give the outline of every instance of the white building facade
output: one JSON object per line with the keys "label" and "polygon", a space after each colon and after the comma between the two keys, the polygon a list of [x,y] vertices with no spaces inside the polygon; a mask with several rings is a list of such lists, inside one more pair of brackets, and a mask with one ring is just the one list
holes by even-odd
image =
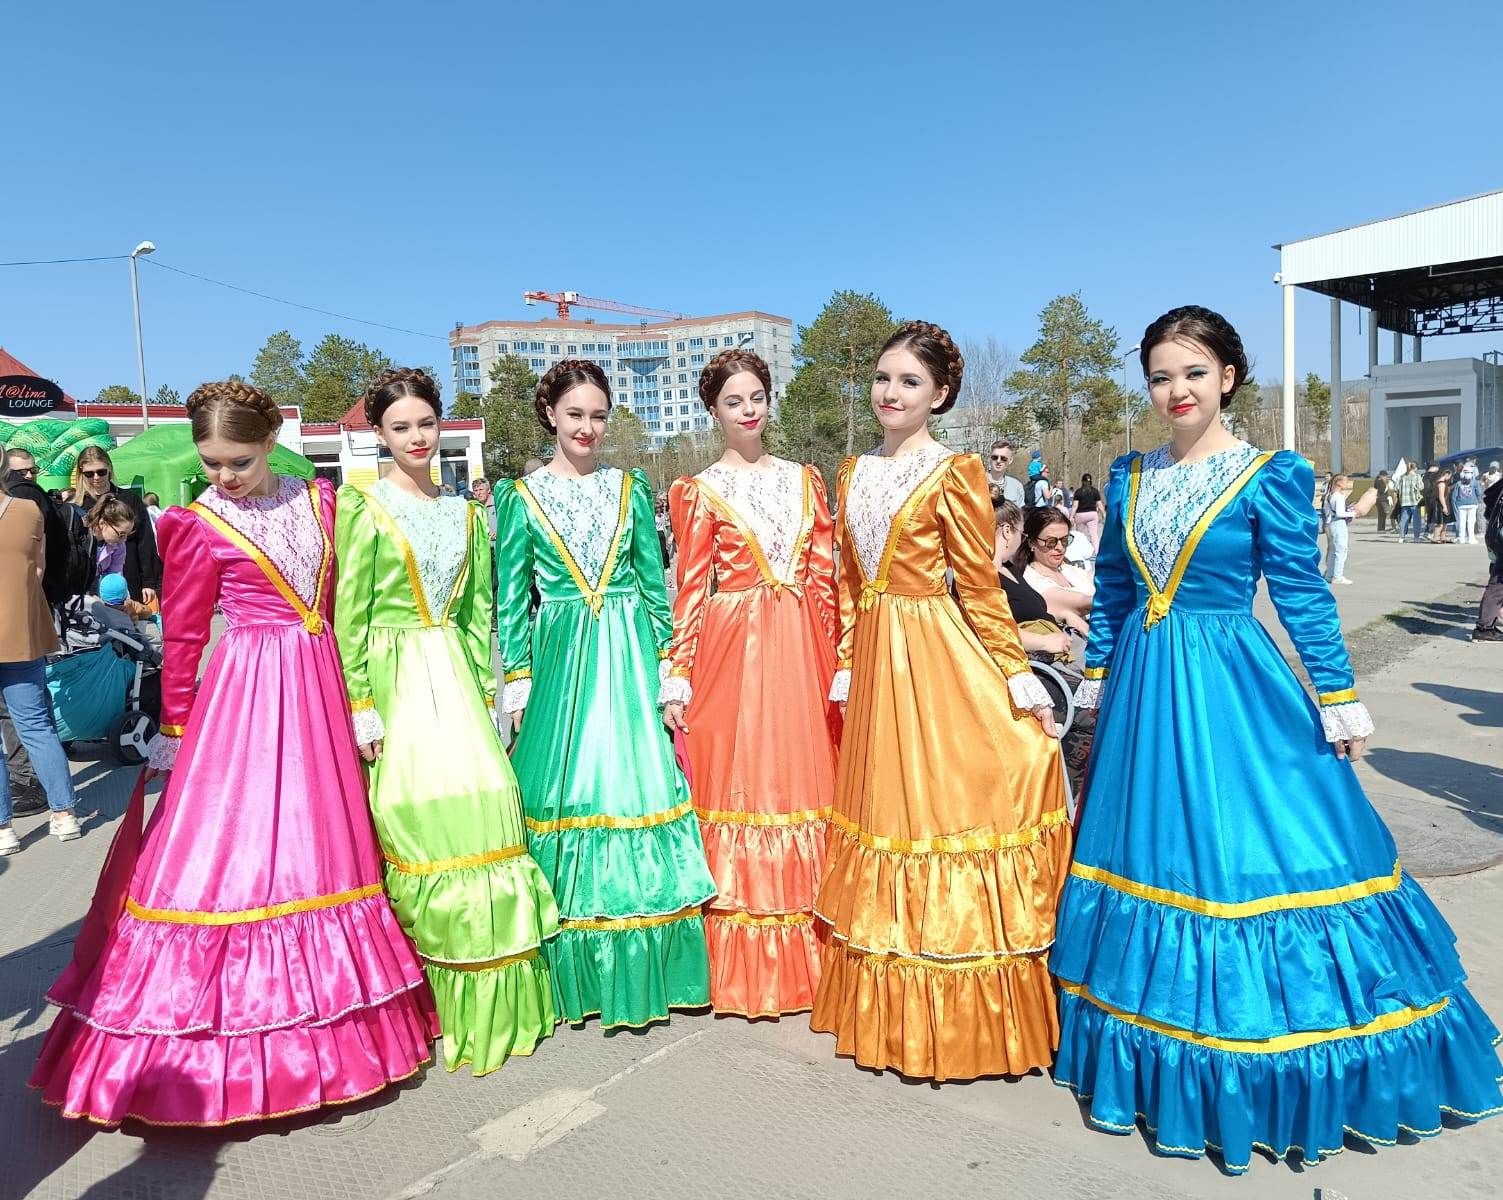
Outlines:
{"label": "white building facade", "polygon": [[450,335],[454,393],[484,394],[490,386],[489,370],[498,359],[510,355],[524,359],[539,376],[563,358],[585,358],[600,364],[610,381],[614,401],[636,413],[654,442],[708,428],[711,420],[699,399],[697,387],[702,368],[723,349],[742,347],[760,355],[768,364],[772,382],[772,403],[775,412],[794,373],[792,319],[753,310],[731,314],[635,324],[610,324],[578,319],[511,322],[489,321],[474,326],[457,326]]}

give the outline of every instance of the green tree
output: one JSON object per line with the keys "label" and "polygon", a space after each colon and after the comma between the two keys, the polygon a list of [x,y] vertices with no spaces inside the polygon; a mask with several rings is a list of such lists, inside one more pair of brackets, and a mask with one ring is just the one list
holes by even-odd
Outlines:
{"label": "green tree", "polygon": [[608,423],[605,449],[613,465],[626,469],[646,465],[649,440],[645,425],[635,412],[625,406],[617,405],[612,410]]}
{"label": "green tree", "polygon": [[836,471],[844,454],[847,416],[837,386],[828,379],[817,365],[806,362],[797,369],[780,403],[777,418],[769,432],[769,447],[775,454],[813,464],[821,471],[829,488],[833,489]]}
{"label": "green tree", "polygon": [[1113,377],[1119,362],[1117,331],[1090,315],[1078,292],[1053,298],[1040,313],[1040,336],[1021,357],[1022,367],[1009,378],[1009,387],[1030,410],[1041,428],[1063,431],[1061,460],[1057,465],[1060,478],[1069,477],[1068,450],[1071,418],[1077,412],[1090,413],[1089,423],[1098,430],[1108,426],[1112,405],[1121,403],[1121,391]]}
{"label": "green tree", "polygon": [[141,402],[141,396],[126,385],[112,384],[101,389],[96,396],[95,402],[101,404],[118,405],[129,404],[139,406]]}
{"label": "green tree", "polygon": [[392,365],[391,359],[380,351],[335,334],[323,337],[308,357],[304,369],[306,384],[303,401],[303,419],[310,422],[336,422],[355,402],[379,373]]}
{"label": "green tree", "polygon": [[1303,387],[1304,403],[1314,422],[1317,430],[1323,433],[1329,429],[1332,406],[1332,397],[1330,385],[1313,371],[1306,376]]}
{"label": "green tree", "polygon": [[308,382],[304,369],[302,345],[287,329],[271,335],[256,355],[250,374],[250,382],[281,405],[303,405]]}
{"label": "green tree", "polygon": [[1228,428],[1236,435],[1250,441],[1254,425],[1262,409],[1261,388],[1254,378],[1248,377],[1231,397],[1223,412],[1223,418]]}
{"label": "green tree", "polygon": [[161,384],[155,393],[152,402],[159,405],[179,405],[183,403],[179,392],[165,384]]}
{"label": "green tree", "polygon": [[457,417],[482,416],[486,424],[483,457],[488,476],[493,480],[519,477],[527,460],[539,454],[546,441],[546,434],[538,422],[534,406],[534,399],[538,378],[525,360],[513,355],[505,355],[493,363],[489,371],[490,387],[484,397],[472,398],[467,394],[458,398],[450,412]]}
{"label": "green tree", "polygon": [[889,308],[874,295],[847,290],[835,292],[811,325],[800,327],[795,353],[802,369],[814,370],[823,388],[833,392],[840,406],[844,425],[843,447],[846,455],[875,438],[877,426],[869,405],[870,387],[880,349],[897,325]]}

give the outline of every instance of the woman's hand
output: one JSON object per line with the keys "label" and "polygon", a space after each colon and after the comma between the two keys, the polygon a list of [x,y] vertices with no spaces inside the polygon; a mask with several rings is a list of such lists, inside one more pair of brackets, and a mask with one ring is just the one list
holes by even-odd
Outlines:
{"label": "woman's hand", "polygon": [[383,740],[378,740],[368,743],[364,743],[359,746],[359,751],[363,760],[368,763],[373,763],[381,757],[384,745]]}
{"label": "woman's hand", "polygon": [[663,706],[663,720],[665,725],[674,732],[685,734],[689,733],[689,728],[684,719],[685,711],[685,706],[682,702],[670,701]]}
{"label": "woman's hand", "polygon": [[520,730],[522,726],[523,714],[526,709],[517,709],[511,713],[513,735],[515,736]]}
{"label": "woman's hand", "polygon": [[141,603],[150,606],[157,604],[158,600],[158,595],[156,591],[150,588],[143,588],[141,594]]}
{"label": "woman's hand", "polygon": [[1059,733],[1051,705],[1041,705],[1031,711],[1033,715],[1039,722],[1044,732],[1048,737],[1058,739]]}
{"label": "woman's hand", "polygon": [[1347,759],[1355,763],[1363,757],[1368,739],[1360,738],[1338,740],[1334,744],[1338,758]]}
{"label": "woman's hand", "polygon": [[1044,653],[1061,654],[1069,654],[1072,649],[1072,641],[1069,633],[1063,630],[1036,635],[1041,649]]}

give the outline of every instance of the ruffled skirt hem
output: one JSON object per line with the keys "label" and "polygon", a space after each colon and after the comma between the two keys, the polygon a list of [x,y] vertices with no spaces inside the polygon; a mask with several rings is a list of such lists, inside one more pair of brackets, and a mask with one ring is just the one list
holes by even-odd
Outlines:
{"label": "ruffled skirt hem", "polygon": [[816,818],[788,824],[759,824],[754,821],[701,820],[700,827],[706,861],[715,883],[718,903],[724,907],[758,913],[805,912],[811,907],[826,868],[827,820]]}
{"label": "ruffled skirt hem", "polygon": [[812,1009],[820,972],[820,956],[813,918],[808,912],[758,917],[712,909],[705,913],[704,923],[710,963],[710,1005],[716,1013],[754,1018],[774,1017]]}
{"label": "ruffled skirt hem", "polygon": [[527,952],[555,934],[558,926],[557,905],[545,878],[530,854],[523,854],[488,864],[419,875],[400,871],[387,863],[384,883],[398,921],[425,960],[443,963],[486,961]]}
{"label": "ruffled skirt hem", "polygon": [[1491,1023],[1464,988],[1449,996],[1441,1009],[1382,1032],[1341,1036],[1292,1049],[1253,1053],[1208,1047],[1118,1018],[1087,998],[1068,992],[1060,997],[1062,1032],[1054,1081],[1073,1090],[1088,1107],[1091,1125],[1107,1132],[1128,1133],[1140,1122],[1154,1139],[1158,1153],[1195,1158],[1214,1151],[1230,1174],[1246,1172],[1254,1148],[1279,1159],[1292,1156],[1311,1164],[1342,1150],[1345,1136],[1379,1145],[1393,1144],[1402,1135],[1429,1137],[1441,1132],[1447,1118],[1467,1123],[1503,1112]]}
{"label": "ruffled skirt hem", "polygon": [[548,967],[542,952],[536,949],[495,965],[459,969],[429,962],[424,967],[434,998],[442,1031],[445,1068],[452,1073],[467,1064],[476,1078],[501,1068],[510,1056],[529,1056],[541,1040],[551,1036],[557,1022]]}
{"label": "ruffled skirt hem", "polygon": [[576,1025],[598,1015],[602,1028],[641,1027],[669,1019],[670,1009],[703,1008],[709,1006],[709,969],[703,919],[697,906],[665,916],[587,919],[576,922],[565,921],[559,935],[544,945],[552,978],[554,1007],[559,1019]]}

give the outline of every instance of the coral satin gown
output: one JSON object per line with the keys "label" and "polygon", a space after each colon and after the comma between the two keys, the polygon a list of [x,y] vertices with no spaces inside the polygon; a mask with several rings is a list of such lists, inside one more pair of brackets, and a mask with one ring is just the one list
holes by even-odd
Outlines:
{"label": "coral satin gown", "polygon": [[711,969],[710,1000],[715,1011],[757,1017],[811,1009],[820,966],[813,920],[814,897],[824,871],[828,820],[833,799],[839,717],[830,718],[838,617],[833,565],[833,524],[817,470],[777,459],[769,468],[734,470],[718,463],[670,488],[669,508],[679,553],[671,671],[659,699],[686,702],[687,743],[693,798],[717,894],[704,915]]}
{"label": "coral satin gown", "polygon": [[994,525],[981,461],[932,444],[894,459],[872,454],[846,461],[840,472],[842,664],[832,695],[848,695],[832,822],[829,869],[815,906],[828,938],[811,1026],[837,1035],[837,1051],[867,1066],[938,1080],[1021,1073],[1050,1064],[1059,1031],[1048,963],[1057,897],[1068,867],[1070,844],[1059,749],[1029,710],[1049,700],[1029,666],[992,561]]}
{"label": "coral satin gown", "polygon": [[[113,1125],[127,1118],[168,1125],[217,1125],[283,1116],[363,1097],[413,1073],[427,1060],[436,1022],[421,968],[387,901],[332,628],[334,498],[329,485],[284,478],[274,496],[233,500],[212,489],[188,509],[172,508],[157,529],[164,558],[162,741],[153,744],[152,763],[174,768],[146,829],[124,904],[96,960],[70,964],[48,997],[63,1009],[46,1037],[31,1083],[67,1115]],[[194,683],[217,603],[227,624],[200,685]]]}

